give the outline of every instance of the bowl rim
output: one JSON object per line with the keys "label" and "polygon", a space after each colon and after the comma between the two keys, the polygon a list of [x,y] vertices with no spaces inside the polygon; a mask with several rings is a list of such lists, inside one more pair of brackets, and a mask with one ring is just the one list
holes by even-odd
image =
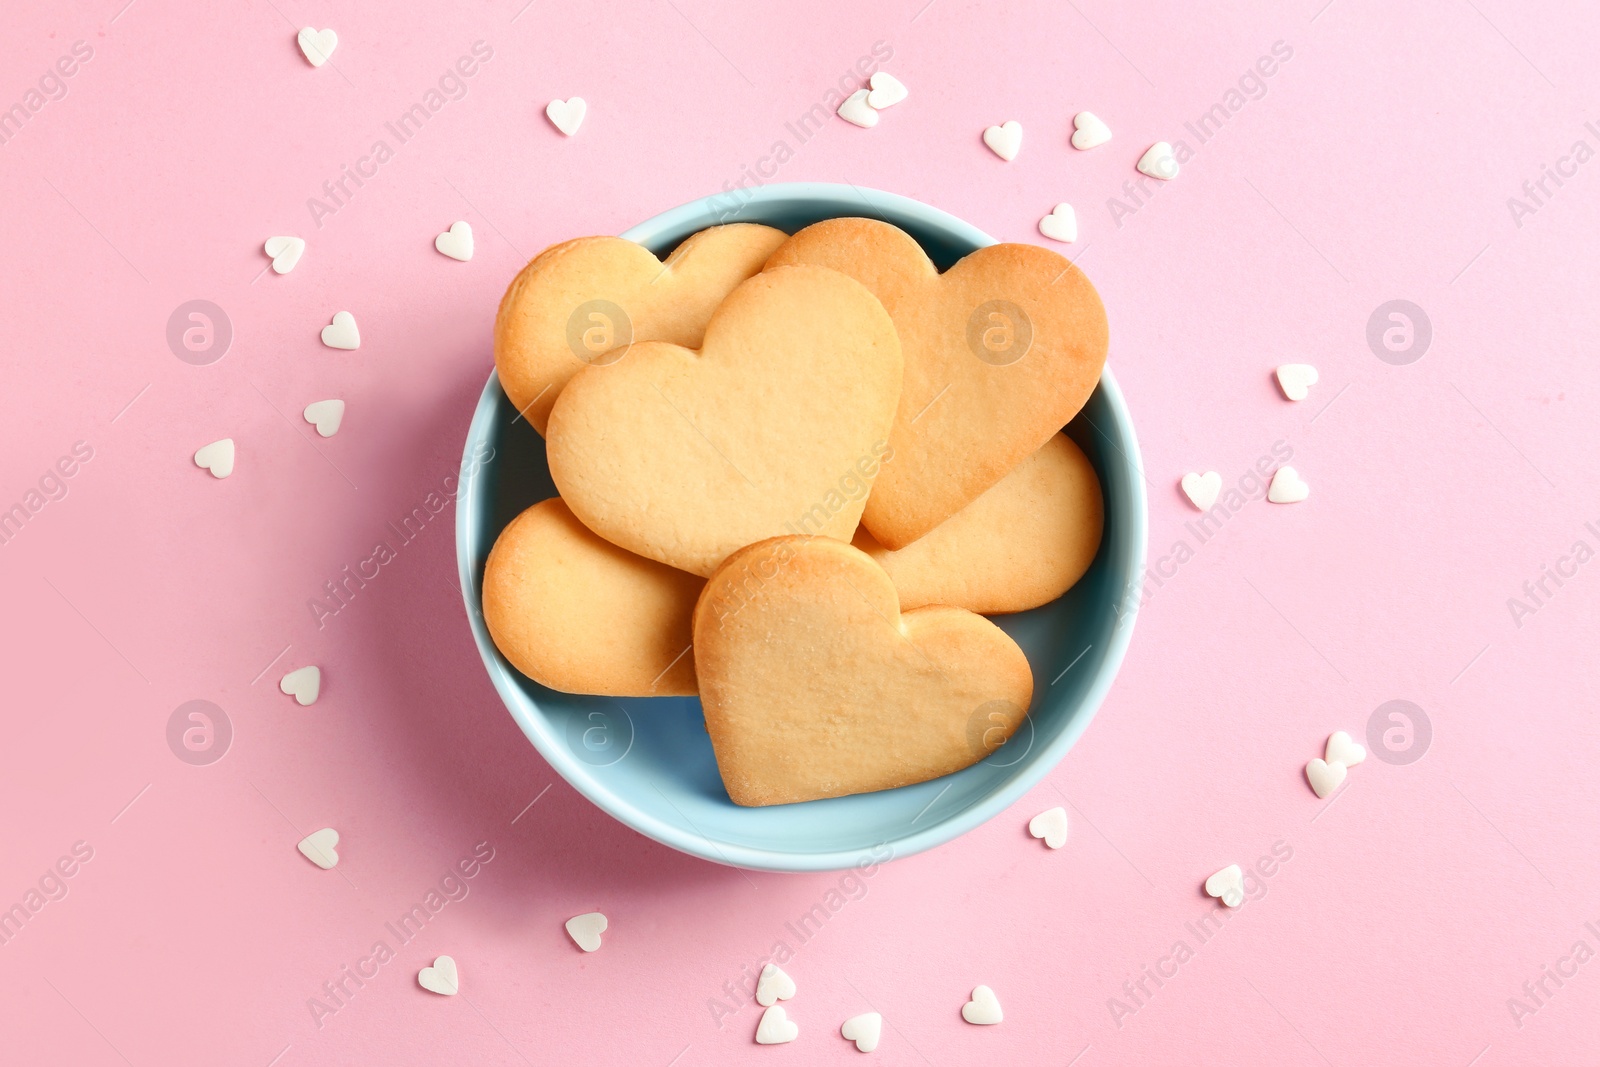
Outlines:
{"label": "bowl rim", "polygon": [[[488,633],[481,609],[481,590],[471,554],[483,486],[474,454],[495,421],[503,393],[493,366],[471,418],[464,445],[455,524],[458,579],[476,646],[500,698],[527,738],[560,776],[591,802],[624,825],[678,851],[722,865],[769,872],[812,872],[841,870],[867,861],[882,862],[875,849],[889,846],[889,859],[903,858],[941,845],[978,827],[1013,804],[1057,766],[1093,720],[1118,675],[1130,643],[1138,611],[1126,603],[1139,596],[1141,582],[1131,582],[1118,596],[1118,614],[1100,670],[1061,733],[1040,749],[1028,766],[977,802],[917,830],[880,843],[870,854],[858,848],[795,852],[715,840],[695,830],[682,828],[620,797],[589,773],[551,731],[548,724],[523,706],[531,700],[507,671]],[[684,236],[710,225],[733,221],[753,204],[792,199],[829,200],[846,206],[858,198],[877,211],[903,215],[981,247],[998,243],[993,237],[944,211],[900,195],[846,184],[808,182],[773,184],[704,197],[658,214],[619,235],[645,245],[662,233],[693,224]],[[1131,415],[1108,362],[1097,385],[1111,411],[1117,435],[1103,434],[1122,454],[1131,472],[1132,575],[1143,575],[1147,559],[1148,511],[1142,460]],[[738,196],[738,207],[730,212],[725,205],[729,196]]]}

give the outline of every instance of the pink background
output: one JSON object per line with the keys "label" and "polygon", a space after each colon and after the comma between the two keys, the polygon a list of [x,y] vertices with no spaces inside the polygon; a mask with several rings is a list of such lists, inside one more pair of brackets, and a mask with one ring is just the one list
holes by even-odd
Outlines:
{"label": "pink background", "polygon": [[[94,54],[0,151],[0,328],[7,368],[0,432],[0,507],[17,503],[78,440],[94,455],[0,552],[6,697],[0,903],[18,902],[80,840],[94,855],[0,952],[8,1062],[73,1064],[844,1063],[857,1056],[836,1027],[870,1006],[887,1016],[882,1063],[1573,1064],[1600,1049],[1600,961],[1533,1002],[1523,990],[1600,927],[1595,646],[1600,563],[1588,562],[1518,625],[1506,603],[1581,540],[1600,549],[1595,354],[1600,162],[1587,162],[1517,222],[1506,202],[1583,139],[1595,150],[1594,12],[1501,0],[982,4],[961,0],[768,6],[729,2],[387,4],[104,2],[10,6],[0,45],[0,106],[19,100],[81,39]],[[771,179],[845,181],[918,197],[1007,240],[1040,241],[1035,222],[1059,200],[1077,206],[1080,257],[1111,309],[1114,365],[1136,417],[1151,487],[1152,564],[1192,535],[1178,476],[1214,468],[1231,484],[1283,440],[1313,494],[1294,508],[1251,502],[1152,592],[1120,679],[1092,727],[1059,768],[1013,809],[953,844],[881,868],[792,960],[799,1042],[758,1049],[753,1005],[716,1021],[709,1005],[841,876],[747,874],[681,856],[614,823],[557,778],[510,721],[478,662],[454,578],[453,516],[447,512],[321,631],[305,603],[452,472],[486,371],[493,308],[513,271],[548,242],[625,227],[737,180],[783,139],[795,153]],[[1331,804],[1312,796],[1301,770],[1334,728],[1362,738],[1375,707],[1414,700],[1433,723],[1432,747],[1408,766],[1369,757]],[[319,1028],[306,1003],[482,840],[495,857],[424,931]],[[320,229],[305,206],[480,39],[493,58]],[[786,129],[880,40],[911,95],[869,132],[833,119],[803,146]],[[1186,927],[1212,909],[1199,884],[1226,863],[1250,864],[1280,844],[1293,854],[1203,946]],[[227,357],[205,368],[179,362],[163,339],[168,314],[193,297],[220,303],[236,330]],[[172,710],[196,697],[219,703],[236,729],[231,751],[211,767],[180,763],[164,740]],[[1424,307],[1435,337],[1420,362],[1391,367],[1367,348],[1368,315],[1396,297]],[[1180,176],[1118,225],[1109,207],[1147,144],[1164,137],[1198,149]],[[1185,130],[1281,40],[1293,54],[1203,147]],[[415,973],[440,952],[459,960],[464,996],[442,999],[419,990]],[[1052,853],[1025,834],[1029,816],[1063,802],[1072,814],[1068,847]],[[275,688],[284,670],[311,662],[325,669],[322,700],[304,710]],[[1182,939],[1195,955],[1138,1003],[1122,990]],[[218,482],[192,465],[194,449],[224,435],[239,442],[237,473]],[[301,833],[336,826],[343,862],[324,873],[294,851]],[[602,951],[579,954],[561,923],[594,908],[612,919]],[[1304,359],[1322,380],[1297,406],[1277,395],[1270,368]],[[310,243],[292,275],[264,274],[263,240],[286,232]],[[1000,994],[1004,1025],[967,1027],[957,1009],[980,981]],[[306,22],[340,34],[332,64],[312,70],[293,40]],[[334,395],[350,404],[338,437],[318,439],[298,411]],[[1067,146],[1073,112],[1104,117],[1116,139],[1087,154]],[[577,138],[553,131],[543,104],[577,93],[591,109]],[[979,142],[984,125],[1022,122],[1023,152],[1005,165]],[[478,235],[472,263],[440,257],[432,237],[460,218]],[[359,352],[323,348],[317,331],[341,308],[360,321]]]}

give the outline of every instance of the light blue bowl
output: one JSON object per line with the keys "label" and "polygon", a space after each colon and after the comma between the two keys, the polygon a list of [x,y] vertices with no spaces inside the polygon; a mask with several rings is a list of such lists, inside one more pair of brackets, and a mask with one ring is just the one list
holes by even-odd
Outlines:
{"label": "light blue bowl", "polygon": [[[976,766],[934,781],[877,793],[765,808],[736,807],[723,789],[697,698],[620,699],[566,695],[545,688],[520,675],[494,648],[481,613],[481,583],[485,559],[502,527],[530,504],[556,494],[547,469],[543,440],[516,414],[492,372],[475,411],[466,443],[457,513],[458,564],[472,630],[490,676],[518,725],[551,765],[591,801],[638,832],[684,852],[723,864],[772,871],[821,871],[912,854],[953,839],[1007,808],[1055,766],[1082,733],[1109,690],[1131,637],[1145,555],[1147,516],[1141,462],[1130,415],[1109,368],[1082,413],[1066,429],[1095,463],[1106,498],[1104,542],[1088,573],[1063,598],[1043,608],[994,620],[1024,648],[1036,677],[1031,715],[1011,741]],[[666,212],[622,234],[663,257],[692,233],[722,222],[759,222],[792,232],[824,218],[868,216],[897,225],[918,240],[941,270],[994,239],[950,215],[904,197],[840,184],[782,184],[715,196]]]}

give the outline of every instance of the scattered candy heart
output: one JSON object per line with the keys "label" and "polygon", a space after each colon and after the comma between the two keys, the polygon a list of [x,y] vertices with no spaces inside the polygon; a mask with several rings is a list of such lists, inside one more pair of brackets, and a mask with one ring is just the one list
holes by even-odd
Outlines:
{"label": "scattered candy heart", "polygon": [[1051,239],[1066,243],[1074,242],[1078,234],[1078,228],[1074,210],[1069,203],[1058,203],[1050,214],[1041,218],[1038,225],[1040,232]]}
{"label": "scattered candy heart", "polygon": [[594,952],[602,946],[601,935],[608,927],[607,917],[603,913],[595,912],[572,917],[564,925],[571,939],[585,952]]}
{"label": "scattered candy heart", "polygon": [[1339,787],[1346,780],[1347,768],[1342,762],[1328,762],[1320,758],[1314,758],[1305,766],[1306,777],[1314,792],[1320,798],[1325,798]]}
{"label": "scattered candy heart", "polygon": [[341,837],[334,828],[323,828],[307,836],[298,843],[298,850],[319,868],[326,870],[333,868],[338,862],[340,857],[335,849]]}
{"label": "scattered candy heart", "polygon": [[297,42],[306,59],[315,68],[322,66],[331,56],[338,44],[337,34],[331,28],[318,31],[313,27],[307,26],[298,31]]}
{"label": "scattered candy heart", "polygon": [[785,1009],[778,1004],[766,1008],[757,1028],[755,1039],[757,1043],[765,1045],[786,1043],[795,1040],[799,1032],[798,1026],[787,1018]]}
{"label": "scattered candy heart", "polygon": [[876,1012],[869,1012],[847,1019],[841,1027],[841,1035],[847,1040],[854,1041],[859,1052],[870,1053],[876,1049],[881,1038],[882,1024],[882,1015]]}
{"label": "scattered candy heart", "polygon": [[1172,146],[1163,140],[1151,146],[1141,157],[1136,166],[1140,172],[1159,180],[1170,181],[1178,175],[1179,166],[1174,156]]}
{"label": "scattered candy heart", "polygon": [[558,99],[553,100],[547,105],[546,115],[555,127],[568,137],[574,136],[581,126],[586,116],[586,102],[580,97],[575,96],[565,101]]}
{"label": "scattered candy heart", "polygon": [[226,478],[233,472],[235,460],[235,445],[233,439],[225,438],[206,445],[196,451],[194,461],[197,466],[209,470],[214,477],[220,479]]}
{"label": "scattered candy heart", "polygon": [[345,402],[341,399],[331,399],[311,403],[304,409],[303,416],[305,420],[315,426],[320,436],[326,438],[335,435],[340,427],[345,409]]}
{"label": "scattered candy heart", "polygon": [[1019,122],[1011,120],[1000,126],[990,126],[985,129],[983,135],[984,143],[1001,159],[1009,162],[1015,158],[1020,149],[1022,138],[1022,128]]}
{"label": "scattered candy heart", "polygon": [[871,90],[866,102],[873,108],[879,110],[888,108],[908,98],[908,90],[900,81],[886,71],[877,71],[871,77],[869,83]]}
{"label": "scattered candy heart", "polygon": [[1065,808],[1058,806],[1033,816],[1028,825],[1029,833],[1035,838],[1042,838],[1050,849],[1058,849],[1065,844],[1068,834],[1068,817]]}
{"label": "scattered candy heart", "polygon": [[1280,467],[1275,473],[1267,494],[1269,501],[1280,504],[1286,504],[1304,501],[1309,495],[1309,485],[1301,479],[1296,470],[1291,466]]}
{"label": "scattered candy heart", "polygon": [[1002,1022],[1003,1014],[999,1001],[991,988],[983,984],[975,987],[968,1002],[962,1006],[961,1014],[964,1020],[973,1025],[993,1025]]}
{"label": "scattered candy heart", "polygon": [[431,966],[423,968],[418,975],[419,985],[426,990],[442,995],[449,996],[457,995],[459,988],[459,976],[457,966],[453,958],[447,955],[443,955],[436,958]]}
{"label": "scattered candy heart", "polygon": [[315,702],[320,692],[320,668],[314,665],[300,668],[286,674],[280,681],[280,691],[295,698],[299,706],[309,706]]}
{"label": "scattered candy heart", "polygon": [[758,979],[756,994],[757,1003],[763,1006],[771,1006],[778,1000],[789,1000],[795,995],[796,986],[792,978],[780,968],[768,962],[763,968]]}
{"label": "scattered candy heart", "polygon": [[307,243],[302,239],[294,236],[276,236],[268,239],[264,245],[264,251],[272,260],[272,268],[279,275],[287,274],[297,265],[302,256]]}
{"label": "scattered candy heart", "polygon": [[334,315],[330,324],[321,330],[321,342],[328,347],[345,350],[354,350],[360,347],[360,337],[355,318],[347,311],[340,311]]}
{"label": "scattered candy heart", "polygon": [[448,230],[436,236],[435,243],[436,250],[448,257],[463,262],[471,261],[474,251],[474,240],[471,225],[464,221],[455,221]]}
{"label": "scattered candy heart", "polygon": [[845,99],[836,111],[840,118],[862,128],[873,128],[879,120],[878,113],[869,103],[870,90],[858,89]]}
{"label": "scattered candy heart", "polygon": [[1100,119],[1091,112],[1081,111],[1073,117],[1075,130],[1070,141],[1076,149],[1087,150],[1108,142],[1112,137],[1109,127]]}
{"label": "scattered candy heart", "polygon": [[1210,897],[1218,898],[1228,907],[1235,908],[1241,905],[1244,899],[1242,870],[1239,865],[1233,864],[1211,875],[1205,882],[1205,890]]}
{"label": "scattered candy heart", "polygon": [[1284,396],[1291,401],[1302,401],[1307,397],[1310,386],[1316,384],[1319,379],[1318,371],[1314,366],[1307,364],[1287,364],[1276,367],[1276,377]]}
{"label": "scattered candy heart", "polygon": [[1365,747],[1353,741],[1346,731],[1336,731],[1328,738],[1325,748],[1325,760],[1330,763],[1337,762],[1348,768],[1353,767],[1363,762],[1367,755]]}
{"label": "scattered candy heart", "polygon": [[1193,472],[1185,473],[1180,482],[1182,490],[1198,510],[1207,511],[1214,505],[1220,493],[1222,482],[1221,476],[1217,472],[1209,471],[1202,475]]}

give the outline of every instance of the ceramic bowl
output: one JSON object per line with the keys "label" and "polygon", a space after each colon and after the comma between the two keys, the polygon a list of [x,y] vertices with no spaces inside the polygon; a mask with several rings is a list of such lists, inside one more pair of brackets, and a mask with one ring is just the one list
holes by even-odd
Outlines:
{"label": "ceramic bowl", "polygon": [[[1103,486],[1106,520],[1102,546],[1089,571],[1066,595],[1045,607],[995,620],[1025,650],[1035,674],[1035,698],[1028,718],[1013,738],[977,765],[934,781],[875,793],[760,809],[733,805],[721,782],[697,698],[620,699],[569,695],[547,689],[519,674],[496,650],[484,626],[480,598],[484,563],[497,535],[524,507],[556,494],[548,474],[543,440],[515,412],[492,372],[482,393],[466,441],[457,514],[457,560],[473,634],[491,678],[516,723],[548,762],[581,793],[624,824],[673,848],[722,864],[771,871],[830,870],[915,853],[951,840],[1003,811],[1056,765],[1085,729],[1113,682],[1131,637],[1145,555],[1146,501],[1134,425],[1109,368],[1086,406],[1066,429],[1093,461]],[[659,215],[622,234],[664,257],[685,238],[710,225],[739,221],[763,223],[790,232],[831,216],[865,216],[891,222],[917,239],[941,270],[993,239],[969,224],[911,199],[847,185],[781,184],[709,197]]]}

